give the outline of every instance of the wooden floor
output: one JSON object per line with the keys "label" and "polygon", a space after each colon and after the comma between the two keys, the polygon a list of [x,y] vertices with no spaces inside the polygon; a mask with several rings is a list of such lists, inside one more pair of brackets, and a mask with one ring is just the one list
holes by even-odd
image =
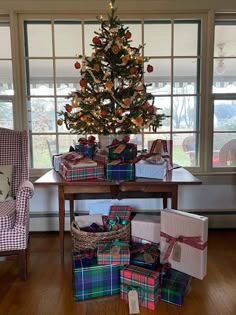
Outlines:
{"label": "wooden floor", "polygon": [[[19,278],[16,262],[12,261],[8,261],[0,262],[0,315],[92,315],[114,315],[129,314],[128,305],[117,295],[110,297],[100,298],[82,302],[74,302],[73,297],[72,284],[71,249],[70,235],[66,234],[65,249],[65,259],[64,264],[60,263],[58,237],[57,233],[31,233],[29,256],[29,279],[25,282]],[[236,230],[210,230],[209,235],[208,258],[208,273],[204,280],[193,279],[190,291],[185,298],[184,305],[181,307],[169,304],[161,301],[157,306],[156,310],[152,311],[142,307],[140,309],[140,314],[155,314],[168,315],[172,314],[197,315],[236,315]]]}

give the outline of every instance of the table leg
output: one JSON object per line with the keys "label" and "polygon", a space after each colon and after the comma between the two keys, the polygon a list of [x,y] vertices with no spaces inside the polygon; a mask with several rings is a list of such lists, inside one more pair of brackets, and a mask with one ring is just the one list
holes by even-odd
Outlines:
{"label": "table leg", "polygon": [[65,208],[65,200],[64,191],[64,187],[59,185],[58,188],[59,206],[59,237],[60,249],[61,259],[64,260],[64,226]]}
{"label": "table leg", "polygon": [[163,201],[163,209],[166,209],[167,208],[168,194],[166,193],[162,193]]}
{"label": "table leg", "polygon": [[173,185],[172,190],[172,198],[171,205],[172,209],[177,210],[178,208],[178,185]]}

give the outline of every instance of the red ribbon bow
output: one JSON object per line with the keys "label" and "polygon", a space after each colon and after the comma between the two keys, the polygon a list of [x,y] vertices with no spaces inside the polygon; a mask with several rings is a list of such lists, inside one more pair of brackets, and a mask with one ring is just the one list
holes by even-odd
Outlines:
{"label": "red ribbon bow", "polygon": [[207,244],[207,242],[203,243],[200,236],[189,236],[191,237],[183,236],[181,235],[177,237],[173,237],[161,231],[160,234],[161,237],[165,237],[166,238],[166,242],[170,244],[168,247],[163,260],[166,261],[167,261],[176,242],[184,243],[190,246],[200,250],[204,250],[206,248]]}
{"label": "red ribbon bow", "polygon": [[91,146],[96,144],[96,140],[95,142],[96,138],[93,136],[89,136],[87,140],[85,137],[78,138],[80,139],[78,141],[80,145],[89,145]]}

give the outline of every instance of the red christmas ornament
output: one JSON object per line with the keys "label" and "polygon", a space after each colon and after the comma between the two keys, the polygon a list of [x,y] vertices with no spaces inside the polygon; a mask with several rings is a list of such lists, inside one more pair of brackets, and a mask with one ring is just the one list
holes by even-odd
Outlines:
{"label": "red christmas ornament", "polygon": [[148,66],[147,64],[147,72],[149,73],[153,72],[153,66],[149,64]]}
{"label": "red christmas ornament", "polygon": [[80,86],[84,88],[86,87],[87,83],[88,82],[84,79],[81,79],[80,82]]}
{"label": "red christmas ornament", "polygon": [[102,110],[100,116],[101,114],[102,119],[103,118],[107,117],[108,112],[106,110]]}
{"label": "red christmas ornament", "polygon": [[96,45],[100,44],[100,40],[96,35],[92,40],[92,42]]}
{"label": "red christmas ornament", "polygon": [[65,107],[65,108],[67,112],[71,112],[72,110],[72,106],[70,104],[66,104]]}
{"label": "red christmas ornament", "polygon": [[127,31],[125,35],[125,37],[127,40],[131,38],[132,36],[131,32],[129,31]]}
{"label": "red christmas ornament", "polygon": [[81,64],[77,61],[78,62],[75,62],[74,66],[76,69],[80,69],[81,68]]}
{"label": "red christmas ornament", "polygon": [[137,72],[137,68],[135,67],[131,67],[130,69],[130,73],[131,75],[135,75]]}

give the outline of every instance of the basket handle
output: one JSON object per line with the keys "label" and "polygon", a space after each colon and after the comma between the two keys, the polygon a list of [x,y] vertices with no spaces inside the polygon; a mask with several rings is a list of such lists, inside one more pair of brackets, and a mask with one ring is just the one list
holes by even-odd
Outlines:
{"label": "basket handle", "polygon": [[74,228],[80,231],[80,228],[78,223],[74,220],[71,224],[73,228]]}

